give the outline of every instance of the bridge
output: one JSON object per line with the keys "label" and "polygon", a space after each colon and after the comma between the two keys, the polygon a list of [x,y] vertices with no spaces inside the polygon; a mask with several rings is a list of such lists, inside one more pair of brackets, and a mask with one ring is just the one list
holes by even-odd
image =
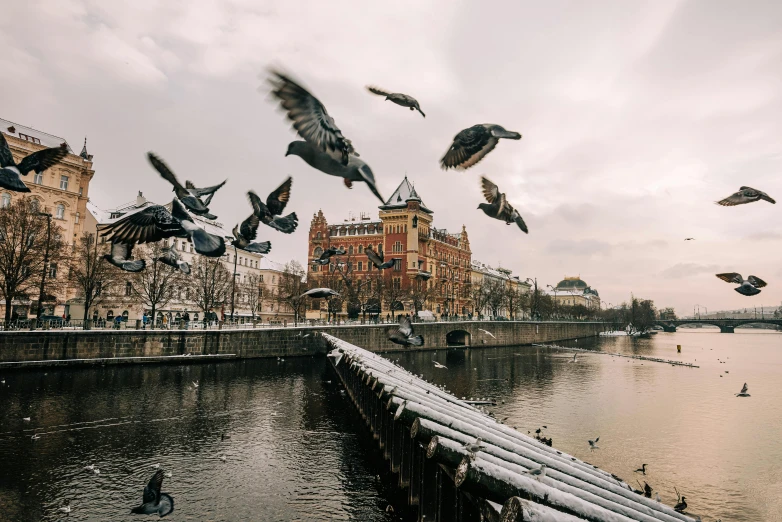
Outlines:
{"label": "bridge", "polygon": [[668,320],[658,320],[655,325],[662,327],[665,332],[676,332],[678,327],[691,324],[698,325],[712,325],[720,328],[721,333],[734,333],[735,328],[743,325],[752,324],[759,324],[774,325],[782,329],[782,319],[739,319],[726,318],[722,319],[690,319]]}

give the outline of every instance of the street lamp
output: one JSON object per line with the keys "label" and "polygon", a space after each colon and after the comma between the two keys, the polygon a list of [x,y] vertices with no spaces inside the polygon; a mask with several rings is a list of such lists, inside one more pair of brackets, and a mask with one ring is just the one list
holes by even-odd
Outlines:
{"label": "street lamp", "polygon": [[50,237],[51,222],[52,216],[50,213],[40,212],[36,212],[37,216],[47,217],[47,238],[45,248],[42,277],[40,287],[37,313],[36,317],[39,322],[42,315],[42,305],[46,275],[48,264]]}
{"label": "street lamp", "polygon": [[237,269],[237,248],[234,244],[234,264],[232,284],[231,305],[231,323],[235,322],[234,321],[235,301],[235,292]]}

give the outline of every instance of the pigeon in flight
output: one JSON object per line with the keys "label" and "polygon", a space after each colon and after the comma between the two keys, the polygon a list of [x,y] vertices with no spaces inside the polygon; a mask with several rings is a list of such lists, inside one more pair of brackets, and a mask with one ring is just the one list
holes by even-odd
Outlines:
{"label": "pigeon in flight", "polygon": [[369,244],[365,249],[365,253],[370,261],[374,265],[380,270],[391,268],[397,260],[401,262],[401,258],[393,258],[387,261],[384,261],[384,255],[382,251],[376,252]]}
{"label": "pigeon in flight", "polygon": [[176,198],[172,202],[172,216],[179,221],[181,226],[187,234],[192,242],[197,253],[209,257],[220,257],[225,253],[226,247],[223,237],[208,233],[202,228],[194,222],[182,204]]}
{"label": "pigeon in flight", "polygon": [[440,369],[448,369],[447,366],[444,365],[436,361],[433,361],[435,368]]}
{"label": "pigeon in flight", "polygon": [[495,335],[490,332],[486,330],[482,329],[479,328],[478,330],[495,339],[496,339]]}
{"label": "pigeon in flight", "polygon": [[685,238],[684,241],[690,241],[695,240],[695,238],[689,237],[687,238]]}
{"label": "pigeon in flight", "polygon": [[539,481],[540,479],[545,477],[547,466],[544,464],[540,464],[542,465],[538,468],[530,470],[527,473],[535,478]]}
{"label": "pigeon in flight", "polygon": [[111,253],[103,256],[106,261],[115,266],[125,271],[134,273],[142,271],[145,268],[146,264],[145,260],[141,259],[132,260],[131,255],[134,244],[132,243],[111,242]]}
{"label": "pigeon in flight", "polygon": [[226,183],[226,180],[215,186],[200,189],[195,187],[192,182],[187,181],[184,187],[181,185],[171,169],[158,157],[149,151],[148,158],[152,165],[164,179],[172,185],[176,196],[185,206],[189,210],[195,214],[211,220],[217,219],[217,216],[209,213],[208,204],[200,198],[205,195],[209,196],[208,200],[210,203],[212,195]]}
{"label": "pigeon in flight", "polygon": [[329,288],[315,288],[309,290],[301,295],[300,297],[321,298],[330,298],[336,296],[340,296],[339,293]]}
{"label": "pigeon in flight", "polygon": [[354,155],[349,156],[348,162],[344,165],[327,154],[321,151],[306,141],[297,140],[290,143],[287,150],[286,155],[297,155],[312,167],[327,174],[343,178],[346,186],[351,189],[353,182],[365,182],[376,197],[385,205],[385,201],[377,189],[375,177],[369,165]]}
{"label": "pigeon in flight", "polygon": [[770,197],[764,192],[754,189],[750,187],[742,186],[739,191],[726,198],[719,201],[716,203],[722,206],[733,206],[755,202],[760,200],[764,200],[773,204],[775,204],[775,200]]}
{"label": "pigeon in flight", "polygon": [[411,111],[416,110],[424,117],[426,116],[421,109],[417,100],[409,95],[398,93],[390,93],[373,86],[367,86],[367,90],[372,93],[381,96],[385,96],[385,99],[403,107],[408,107]]}
{"label": "pigeon in flight", "polygon": [[482,189],[484,196],[488,202],[479,204],[478,209],[482,210],[487,216],[504,221],[509,225],[514,222],[523,232],[528,233],[528,228],[516,209],[507,202],[506,193],[499,193],[499,187],[486,178],[482,176],[481,181]]}
{"label": "pigeon in flight", "polygon": [[597,438],[593,440],[589,440],[588,443],[590,447],[590,450],[593,451],[596,449],[600,449],[599,448],[597,445],[597,441],[598,442],[600,437],[598,436]]}
{"label": "pigeon in flight", "polygon": [[41,173],[59,162],[67,155],[68,151],[65,146],[44,149],[33,153],[25,157],[17,164],[14,159],[4,135],[0,131],[0,187],[17,192],[31,192],[19,176],[25,176],[31,171]]}
{"label": "pigeon in flight", "polygon": [[751,275],[745,280],[739,273],[723,273],[715,275],[725,282],[741,285],[733,289],[744,296],[753,296],[758,294],[762,291],[758,289],[764,287],[768,284],[758,277]]}
{"label": "pigeon in flight", "polygon": [[191,274],[191,269],[189,264],[181,259],[177,250],[174,245],[167,247],[161,248],[161,256],[157,258],[159,261],[176,269],[187,275]]}
{"label": "pigeon in flight", "polygon": [[641,473],[644,475],[646,475],[645,469],[647,465],[648,464],[642,464],[642,467],[638,469],[635,470],[636,473]]}
{"label": "pigeon in flight", "polygon": [[257,236],[257,231],[260,221],[259,217],[255,213],[255,207],[252,214],[239,225],[235,226],[232,231],[234,238],[231,243],[235,247],[252,253],[265,254],[271,251],[271,244],[269,241],[261,242],[252,242]]}
{"label": "pigeon in flight", "polygon": [[744,384],[741,390],[738,394],[735,395],[738,397],[749,397],[750,395],[748,392],[748,388],[747,383],[744,383]]}
{"label": "pigeon in flight", "polygon": [[155,242],[172,237],[186,238],[188,235],[179,222],[165,206],[159,205],[150,205],[138,211],[124,216],[110,223],[98,225],[98,230],[102,236],[113,242],[136,243],[144,243]]}
{"label": "pigeon in flight", "polygon": [[400,317],[400,324],[396,327],[389,328],[387,332],[388,339],[392,342],[404,346],[422,346],[424,342],[423,336],[419,335],[413,335],[413,329],[410,319],[405,317]]}
{"label": "pigeon in flight", "polygon": [[131,509],[131,514],[158,514],[160,518],[167,515],[174,511],[174,500],[168,493],[161,493],[161,489],[164,477],[164,470],[158,469],[153,476],[143,491],[142,504]]}
{"label": "pigeon in flight", "polygon": [[489,152],[493,150],[501,138],[519,140],[523,137],[520,133],[506,130],[502,126],[493,124],[478,124],[459,132],[455,137],[449,149],[440,161],[442,169],[456,168],[458,170],[468,169],[483,159]]}
{"label": "pigeon in flight", "polygon": [[292,184],[292,178],[288,177],[276,190],[268,195],[265,205],[254,191],[248,191],[248,197],[253,207],[253,212],[261,222],[281,232],[288,234],[294,232],[298,225],[298,219],[295,212],[283,217],[280,216],[289,201]]}
{"label": "pigeon in flight", "polygon": [[318,150],[327,154],[343,165],[348,165],[350,156],[358,156],[354,149],[350,140],[345,138],[333,119],[328,113],[324,105],[303,87],[287,76],[277,71],[272,70],[270,82],[273,88],[272,93],[279,101],[300,137],[305,140]]}
{"label": "pigeon in flight", "polygon": [[343,246],[342,248],[329,247],[321,253],[318,259],[313,260],[313,264],[322,265],[329,264],[331,257],[344,255],[346,252]]}

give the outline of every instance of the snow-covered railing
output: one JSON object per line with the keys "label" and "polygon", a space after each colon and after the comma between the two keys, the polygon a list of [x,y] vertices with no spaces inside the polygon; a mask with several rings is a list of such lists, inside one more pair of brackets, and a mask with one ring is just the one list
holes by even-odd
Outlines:
{"label": "snow-covered railing", "polygon": [[[695,520],[669,507],[637,493],[619,477],[546,445],[531,437],[503,424],[437,386],[422,379],[379,355],[323,333],[330,350],[329,357],[347,392],[370,428],[393,472],[399,474],[399,485],[408,489],[408,503],[418,506],[419,520],[467,521],[476,520],[508,521],[533,520],[557,522],[583,520],[598,522],[654,521],[677,522]],[[480,449],[469,453],[464,444],[474,443],[481,438]],[[546,465],[545,476],[533,476],[529,472],[539,468]]]}

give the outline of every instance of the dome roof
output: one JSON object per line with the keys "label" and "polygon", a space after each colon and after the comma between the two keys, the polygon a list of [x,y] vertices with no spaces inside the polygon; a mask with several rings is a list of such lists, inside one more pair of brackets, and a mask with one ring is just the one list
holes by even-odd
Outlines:
{"label": "dome roof", "polygon": [[585,289],[589,288],[589,285],[578,277],[566,277],[555,286],[559,289]]}

